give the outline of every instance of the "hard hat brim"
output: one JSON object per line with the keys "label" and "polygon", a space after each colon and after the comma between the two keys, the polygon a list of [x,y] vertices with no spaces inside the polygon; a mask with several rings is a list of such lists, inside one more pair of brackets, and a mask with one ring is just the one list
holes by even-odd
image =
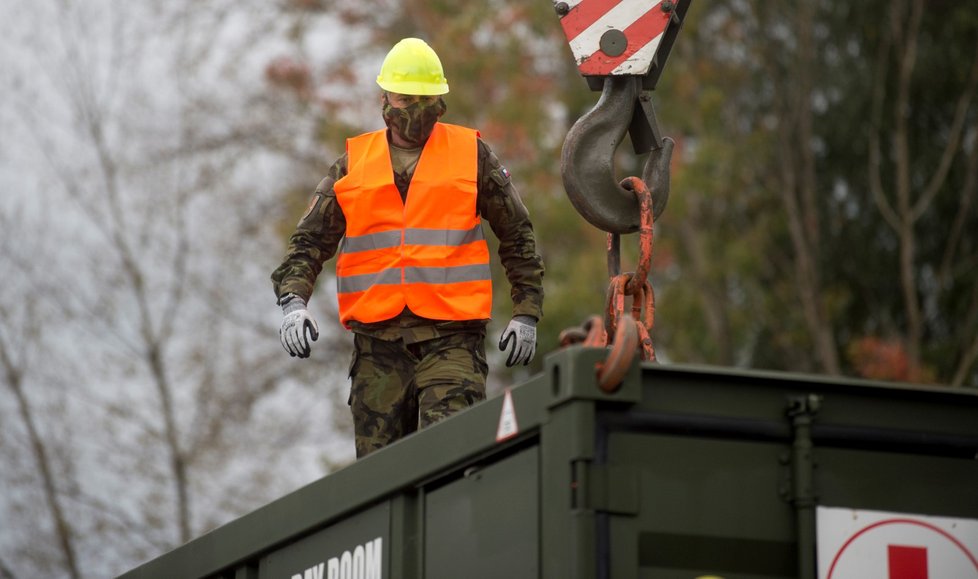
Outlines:
{"label": "hard hat brim", "polygon": [[376,82],[384,91],[395,93],[409,95],[421,95],[426,96],[447,94],[449,90],[447,82],[437,83],[410,81],[383,81],[379,75]]}

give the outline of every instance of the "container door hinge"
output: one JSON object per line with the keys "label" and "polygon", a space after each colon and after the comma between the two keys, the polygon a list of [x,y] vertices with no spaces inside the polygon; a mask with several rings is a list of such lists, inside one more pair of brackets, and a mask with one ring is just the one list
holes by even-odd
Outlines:
{"label": "container door hinge", "polygon": [[572,461],[572,508],[619,515],[638,515],[640,508],[640,473],[635,467],[622,465],[596,465],[588,460]]}

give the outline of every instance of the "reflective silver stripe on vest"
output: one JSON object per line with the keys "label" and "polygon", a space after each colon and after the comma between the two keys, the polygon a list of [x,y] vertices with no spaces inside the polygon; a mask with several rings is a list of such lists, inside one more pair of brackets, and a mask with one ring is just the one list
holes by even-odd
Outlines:
{"label": "reflective silver stripe on vest", "polygon": [[393,268],[376,273],[345,276],[337,276],[337,293],[351,293],[365,291],[374,285],[399,285],[401,282],[401,268]]}
{"label": "reflective silver stripe on vest", "polygon": [[[488,264],[447,267],[404,267],[404,283],[445,284],[473,281],[491,281],[491,270]],[[401,268],[393,268],[377,273],[337,277],[337,293],[351,293],[365,291],[374,285],[399,285],[401,281]]]}
{"label": "reflective silver stripe on vest", "polygon": [[[468,230],[425,229],[415,228],[409,228],[404,231],[405,244],[416,245],[447,246],[460,246],[485,239],[481,223]],[[401,229],[344,238],[340,251],[342,253],[351,253],[396,247],[401,244]]]}
{"label": "reflective silver stripe on vest", "polygon": [[409,228],[405,230],[405,244],[418,245],[445,246],[460,246],[485,239],[482,228],[481,223],[477,223],[474,227],[469,230],[420,229],[416,228]]}
{"label": "reflective silver stripe on vest", "polygon": [[401,230],[392,230],[359,236],[345,237],[342,244],[341,253],[349,253],[397,247],[401,244]]}
{"label": "reflective silver stripe on vest", "polygon": [[491,280],[491,271],[488,264],[447,267],[406,267],[404,275],[405,283],[447,284],[461,282]]}

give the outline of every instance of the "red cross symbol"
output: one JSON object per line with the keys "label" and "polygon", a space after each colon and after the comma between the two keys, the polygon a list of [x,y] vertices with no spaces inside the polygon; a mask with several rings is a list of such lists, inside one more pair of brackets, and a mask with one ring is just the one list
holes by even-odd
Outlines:
{"label": "red cross symbol", "polygon": [[[867,525],[850,536],[842,545],[832,559],[825,579],[842,579],[861,578],[866,576],[867,563],[877,569],[883,565],[880,555],[886,553],[887,579],[931,579],[929,563],[934,563],[935,579],[951,579],[942,568],[946,561],[933,550],[938,543],[949,553],[958,552],[961,556],[956,558],[955,568],[959,570],[953,579],[963,578],[960,569],[967,569],[967,576],[974,577],[970,570],[978,571],[978,559],[960,539],[946,530],[930,522],[906,517],[879,520]],[[872,545],[871,552],[856,550],[856,554],[837,568],[847,549],[862,538],[870,537],[881,528],[923,532],[921,542],[916,545],[903,545],[886,542],[874,543],[871,538],[861,543],[864,547]],[[907,542],[918,542],[912,536]],[[927,540],[933,540],[936,545],[931,545]]]}
{"label": "red cross symbol", "polygon": [[889,579],[928,579],[927,558],[927,551],[926,547],[888,545],[888,559]]}

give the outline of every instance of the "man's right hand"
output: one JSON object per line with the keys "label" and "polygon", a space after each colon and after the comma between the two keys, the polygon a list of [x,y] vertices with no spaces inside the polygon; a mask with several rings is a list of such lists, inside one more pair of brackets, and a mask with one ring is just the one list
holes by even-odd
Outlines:
{"label": "man's right hand", "polygon": [[306,309],[306,303],[302,298],[293,295],[285,298],[282,302],[283,311],[285,315],[280,330],[280,340],[286,351],[293,357],[307,358],[310,354],[310,345],[309,338],[316,342],[319,335],[318,325]]}

